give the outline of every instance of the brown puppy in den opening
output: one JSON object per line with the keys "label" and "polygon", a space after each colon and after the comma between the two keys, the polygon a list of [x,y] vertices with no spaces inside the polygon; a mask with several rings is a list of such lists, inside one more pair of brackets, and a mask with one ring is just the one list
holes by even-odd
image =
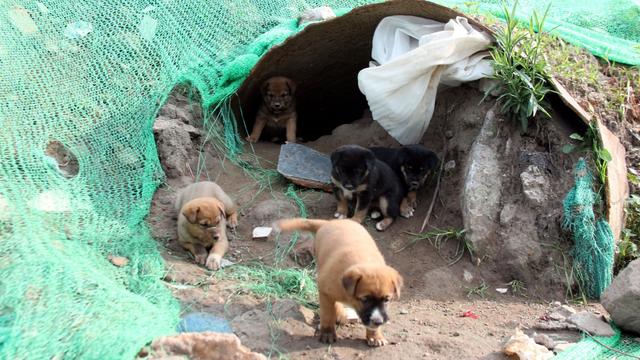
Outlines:
{"label": "brown puppy in den opening", "polygon": [[237,208],[233,201],[215,182],[204,181],[191,184],[179,191],[176,198],[175,207],[179,212],[178,219],[178,242],[194,256],[196,262],[203,265],[212,270],[219,269],[221,260],[228,248],[228,241],[225,226],[236,228],[238,221]]}
{"label": "brown puppy in den opening", "polygon": [[296,137],[297,115],[295,96],[296,84],[289,78],[280,76],[270,78],[263,83],[261,87],[262,103],[256,116],[255,122],[251,133],[245,140],[254,143],[258,141],[265,126],[278,129],[286,128],[286,141],[289,143],[296,143]]}
{"label": "brown puppy in den opening", "polygon": [[382,346],[387,343],[380,328],[388,319],[386,308],[390,300],[399,298],[403,282],[401,275],[394,269],[387,265],[375,242],[364,227],[351,219],[333,220],[316,220],[297,218],[278,221],[275,225],[277,231],[307,231],[315,233],[314,246],[316,257],[320,310],[320,342],[331,343],[337,341],[336,324],[347,322],[342,303],[355,309],[366,328],[366,339],[369,346]]}

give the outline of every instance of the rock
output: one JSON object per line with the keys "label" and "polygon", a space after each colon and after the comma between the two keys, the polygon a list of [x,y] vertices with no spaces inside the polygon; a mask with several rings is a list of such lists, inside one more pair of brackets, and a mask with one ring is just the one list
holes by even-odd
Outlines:
{"label": "rock", "polygon": [[224,318],[218,317],[208,313],[201,313],[191,313],[184,316],[183,317],[178,325],[176,330],[181,333],[199,332],[233,333],[229,323]]}
{"label": "rock", "polygon": [[266,240],[269,236],[271,233],[273,229],[270,227],[255,227],[252,233],[252,237],[255,241],[257,239],[261,239]]}
{"label": "rock", "polygon": [[140,355],[148,354],[143,359],[158,359],[181,358],[204,360],[225,360],[229,359],[244,360],[258,360],[267,359],[264,355],[253,352],[241,344],[237,336],[230,334],[226,334],[207,332],[202,333],[185,333],[173,336],[161,337],[153,341],[149,350],[144,349]]}
{"label": "rock", "polygon": [[299,266],[306,267],[312,264],[315,258],[315,252],[313,243],[313,239],[308,239],[299,242],[291,253],[290,256]]}
{"label": "rock", "polygon": [[539,334],[535,333],[533,338],[536,343],[545,347],[550,350],[554,349],[555,345],[555,344],[554,340],[549,337],[548,335],[544,334]]}
{"label": "rock", "polygon": [[129,259],[125,257],[109,255],[107,258],[112,264],[118,267],[122,267],[127,265],[129,261]]}
{"label": "rock", "polygon": [[560,344],[556,344],[553,350],[556,353],[564,351],[576,344],[574,343],[558,343]]}
{"label": "rock", "polygon": [[523,360],[543,360],[550,359],[554,356],[553,352],[549,351],[545,346],[539,345],[531,338],[524,334],[520,329],[516,329],[514,334],[503,347],[503,353],[509,356],[514,356],[518,359]]}
{"label": "rock", "polygon": [[495,115],[496,106],[487,112],[482,129],[471,147],[464,181],[462,199],[462,212],[465,230],[467,229],[466,238],[474,247],[474,256],[480,259],[487,254],[496,236],[497,225],[502,186],[502,173],[500,166],[498,150],[501,140],[495,137],[497,122]]}
{"label": "rock", "polygon": [[463,280],[468,283],[472,282],[474,278],[474,277],[469,271],[465,269],[463,272]]}
{"label": "rock", "polygon": [[295,301],[291,299],[285,299],[283,300],[277,300],[272,306],[271,312],[276,319],[284,319],[289,318],[297,320],[303,322],[307,324],[312,325],[315,316],[314,311],[310,309],[303,306]]}
{"label": "rock", "polygon": [[173,120],[177,120],[185,124],[196,125],[196,116],[202,117],[199,105],[195,101],[193,104],[193,113],[191,110],[192,104],[189,104],[189,100],[181,96],[172,96],[169,100],[160,110],[158,115],[165,118]]}
{"label": "rock", "polygon": [[500,222],[502,226],[500,230],[500,234],[502,246],[501,258],[509,267],[513,277],[527,282],[533,282],[536,280],[532,276],[531,265],[539,262],[542,256],[542,249],[539,242],[538,233],[538,229],[536,225],[536,211],[528,207],[511,203],[508,203],[502,210],[500,214]]}
{"label": "rock", "polygon": [[326,191],[332,191],[333,187],[330,176],[331,172],[331,161],[329,156],[301,144],[285,144],[280,147],[277,169],[279,173],[289,180],[296,184],[304,187],[320,189]]}
{"label": "rock", "polygon": [[278,300],[272,305],[271,314],[277,321],[275,323],[276,329],[271,331],[281,331],[293,337],[308,336],[310,337],[314,335],[315,331],[313,325],[315,314],[313,310],[309,309],[290,299]]}
{"label": "rock", "polygon": [[192,149],[193,145],[189,133],[178,122],[171,122],[167,123],[161,122],[159,127],[154,125],[154,131],[158,153],[162,166],[168,177],[174,178],[186,175],[187,171],[186,165],[190,162],[188,154]]}
{"label": "rock", "polygon": [[510,224],[516,216],[518,209],[518,204],[509,203],[505,205],[500,213],[500,224],[504,226],[506,226]]}
{"label": "rock", "polygon": [[447,162],[446,162],[444,166],[444,170],[445,172],[449,172],[455,169],[456,168],[456,164],[455,160],[451,160]]}
{"label": "rock", "polygon": [[298,26],[310,22],[323,21],[335,18],[336,16],[334,12],[330,7],[326,6],[318,7],[306,10],[302,13],[298,20]]}
{"label": "rock", "polygon": [[549,181],[538,166],[534,165],[530,165],[520,176],[524,194],[531,205],[539,207],[543,206],[547,201],[547,194],[550,193],[550,186]]}
{"label": "rock", "polygon": [[601,297],[602,304],[609,314],[616,325],[623,329],[640,334],[640,258],[633,261],[614,278],[611,284]]}
{"label": "rock", "polygon": [[611,336],[615,335],[615,332],[611,326],[599,317],[590,312],[586,311],[583,311],[572,315],[567,318],[567,322],[575,325],[581,330],[586,332],[594,336]]}
{"label": "rock", "polygon": [[179,126],[190,134],[191,138],[195,138],[203,134],[202,130],[191,125],[178,122],[174,119],[169,119],[165,117],[159,116],[155,121],[153,127],[154,132],[158,132],[163,131],[174,126]]}
{"label": "rock", "polygon": [[401,314],[405,315],[409,313],[410,312],[406,309],[401,309],[400,311],[400,315]]}
{"label": "rock", "polygon": [[249,215],[255,223],[256,226],[269,226],[277,220],[284,218],[289,218],[299,216],[298,209],[291,203],[289,201],[277,199],[270,199],[258,203],[251,209]]}
{"label": "rock", "polygon": [[252,349],[259,352],[266,352],[272,347],[271,342],[272,335],[270,327],[274,319],[267,312],[253,309],[234,318],[231,322],[231,326],[235,334],[239,337],[243,344],[247,345]]}

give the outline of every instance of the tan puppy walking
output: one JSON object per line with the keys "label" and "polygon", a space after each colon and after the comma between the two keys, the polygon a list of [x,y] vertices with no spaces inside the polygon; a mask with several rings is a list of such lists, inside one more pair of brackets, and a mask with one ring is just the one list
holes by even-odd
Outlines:
{"label": "tan puppy walking", "polygon": [[336,323],[344,323],[346,319],[342,303],[355,309],[366,329],[366,339],[369,346],[384,346],[386,342],[380,327],[388,321],[387,305],[390,300],[399,298],[403,282],[401,275],[394,269],[387,265],[375,242],[364,227],[351,219],[337,220],[316,220],[297,218],[281,220],[274,225],[278,231],[307,231],[315,233],[314,246],[317,264],[317,277],[320,307],[320,341],[324,343],[332,343],[336,341]]}
{"label": "tan puppy walking", "polygon": [[194,256],[196,262],[203,265],[212,270],[219,269],[221,260],[228,248],[228,241],[225,228],[227,225],[233,228],[237,227],[238,219],[236,204],[215,182],[205,181],[189,185],[178,192],[175,203],[175,208],[179,211],[178,220],[178,242]]}

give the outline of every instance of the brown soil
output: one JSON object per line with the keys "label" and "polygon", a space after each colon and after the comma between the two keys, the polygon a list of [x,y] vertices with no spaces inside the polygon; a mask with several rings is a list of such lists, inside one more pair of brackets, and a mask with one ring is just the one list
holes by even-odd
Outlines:
{"label": "brown soil", "polygon": [[[241,337],[244,345],[267,354],[281,353],[289,358],[330,359],[370,358],[389,359],[414,359],[419,358],[450,359],[471,358],[502,359],[501,346],[517,326],[528,327],[542,315],[551,301],[564,299],[561,269],[553,274],[534,274],[523,295],[498,293],[495,288],[505,288],[514,275],[504,270],[502,258],[487,259],[477,266],[466,256],[451,267],[445,258],[455,252],[456,244],[453,240],[446,243],[440,253],[426,240],[399,252],[409,239],[407,231],[417,232],[426,214],[433,192],[432,185],[419,195],[419,208],[412,219],[399,219],[385,232],[377,232],[369,219],[365,225],[376,240],[388,263],[400,271],[405,280],[405,288],[400,301],[392,305],[390,322],[385,328],[385,334],[391,345],[375,349],[368,348],[363,340],[364,330],[360,324],[349,325],[338,330],[339,342],[331,346],[319,344],[309,324],[277,327],[285,319],[274,319],[270,349],[256,349],[261,339],[249,335]],[[195,180],[195,175],[178,178],[169,178],[154,196],[148,221],[167,261],[168,274],[165,280],[182,304],[185,312],[204,311],[223,316],[230,320],[251,310],[266,310],[268,301],[237,291],[237,283],[213,276],[211,272],[194,264],[188,254],[177,244],[173,203],[176,189]],[[276,244],[273,240],[255,241],[251,239],[252,229],[257,226],[267,226],[277,218],[297,215],[295,203],[283,194],[288,184],[280,178],[266,190],[210,144],[205,144],[200,152],[200,146],[194,146],[189,155],[189,169],[202,169],[199,180],[207,179],[216,181],[239,203],[241,216],[238,229],[231,236],[231,247],[225,258],[236,263],[246,263],[256,260],[269,265],[273,264]],[[472,87],[464,86],[452,90],[438,102],[433,122],[423,140],[424,144],[438,152],[442,150],[447,130],[456,135],[449,141],[449,151],[445,161],[454,160],[456,167],[443,175],[442,186],[428,229],[462,229],[460,202],[461,183],[466,156],[493,101],[481,102],[482,94]],[[395,144],[371,119],[362,119],[353,123],[337,127],[332,136],[326,136],[306,145],[324,152],[331,152],[338,144],[353,143],[369,146]],[[524,136],[513,146],[534,151],[558,150],[572,129],[543,128],[544,137]],[[331,194],[315,191],[301,192],[309,217],[331,218],[336,202]],[[252,151],[260,157],[259,166],[275,169],[279,148],[277,144],[261,142],[246,149],[245,160],[256,163]],[[562,158],[553,161],[559,176],[571,172],[572,161]],[[554,229],[545,229],[552,237],[540,238],[562,247],[566,245]],[[558,205],[571,183],[552,185],[559,195],[553,204]],[[487,285],[482,295],[468,295],[469,289]],[[264,206],[274,199],[278,200],[275,210],[266,214]],[[558,253],[545,249],[544,255],[552,262],[559,257]],[[460,316],[469,309],[478,315],[478,319]],[[281,266],[298,267],[293,260],[288,259]],[[516,174],[523,165],[514,160]],[[511,128],[509,124],[501,124],[501,132]],[[288,237],[279,239],[281,245]]]}

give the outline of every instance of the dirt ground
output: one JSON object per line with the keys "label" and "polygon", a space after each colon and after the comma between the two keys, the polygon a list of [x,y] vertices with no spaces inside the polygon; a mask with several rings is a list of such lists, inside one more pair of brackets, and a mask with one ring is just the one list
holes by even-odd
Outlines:
{"label": "dirt ground", "polygon": [[[383,328],[390,345],[374,349],[366,346],[363,327],[357,323],[338,329],[339,341],[331,346],[320,344],[313,335],[317,317],[300,315],[310,313],[307,308],[274,316],[269,310],[276,306],[273,299],[262,299],[237,290],[237,282],[218,276],[194,263],[177,242],[173,204],[176,189],[196,180],[195,174],[200,173],[199,180],[212,180],[221,185],[240,205],[239,227],[231,236],[230,249],[225,258],[237,264],[257,262],[273,265],[276,246],[285,244],[289,237],[257,241],[251,239],[252,229],[257,226],[268,226],[276,219],[299,215],[299,209],[293,200],[284,195],[288,182],[280,178],[266,187],[252,179],[243,169],[229,161],[219,147],[213,146],[202,132],[189,127],[192,144],[175,150],[187,157],[189,165],[178,171],[166,167],[167,158],[176,154],[163,155],[162,150],[180,145],[162,143],[157,134],[161,161],[169,177],[154,196],[148,221],[167,261],[168,271],[165,281],[183,305],[184,313],[202,311],[223,317],[230,321],[242,343],[253,350],[275,357],[280,356],[293,359],[350,359],[354,358],[389,359],[456,359],[465,358],[502,359],[501,347],[518,326],[529,330],[545,313],[552,301],[565,301],[566,295],[560,281],[561,273],[555,274],[555,280],[543,276],[526,284],[529,289],[515,295],[507,284],[513,277],[503,266],[503,259],[495,258],[476,265],[468,254],[452,266],[446,258],[456,252],[457,242],[448,240],[439,252],[426,240],[402,250],[410,239],[406,232],[418,232],[433,194],[433,184],[420,192],[417,212],[412,219],[399,219],[385,232],[377,232],[369,219],[365,225],[377,242],[388,263],[404,275],[405,287],[400,301],[392,304],[390,312],[391,321]],[[443,175],[441,192],[435,205],[428,229],[459,229],[463,227],[460,206],[460,196],[465,158],[493,101],[481,102],[482,94],[472,87],[463,86],[445,98],[463,100],[439,103],[431,127],[422,142],[439,153],[449,132],[456,131],[449,141],[446,162],[453,160],[455,165]],[[391,146],[395,144],[374,121],[364,119],[336,128],[331,136],[325,136],[306,145],[326,153],[345,143]],[[335,201],[332,195],[325,192],[297,189],[310,218],[331,218],[335,209]],[[173,96],[160,114],[164,121],[179,121],[197,128],[202,113],[180,96]],[[269,169],[275,169],[280,145],[261,141],[251,148],[246,144],[243,159]],[[519,147],[545,150],[551,145],[522,138]],[[561,174],[570,174],[573,162],[566,158],[555,162]],[[553,185],[561,196],[553,200],[557,207],[571,183]],[[287,258],[282,267],[299,267],[294,261]],[[479,318],[461,317],[467,311],[473,312]],[[552,252],[544,252],[549,259],[559,256]],[[496,288],[508,288],[506,295],[498,292]],[[566,137],[573,129],[561,129]],[[574,342],[577,332],[567,336]],[[548,137],[560,136],[549,130]]]}

